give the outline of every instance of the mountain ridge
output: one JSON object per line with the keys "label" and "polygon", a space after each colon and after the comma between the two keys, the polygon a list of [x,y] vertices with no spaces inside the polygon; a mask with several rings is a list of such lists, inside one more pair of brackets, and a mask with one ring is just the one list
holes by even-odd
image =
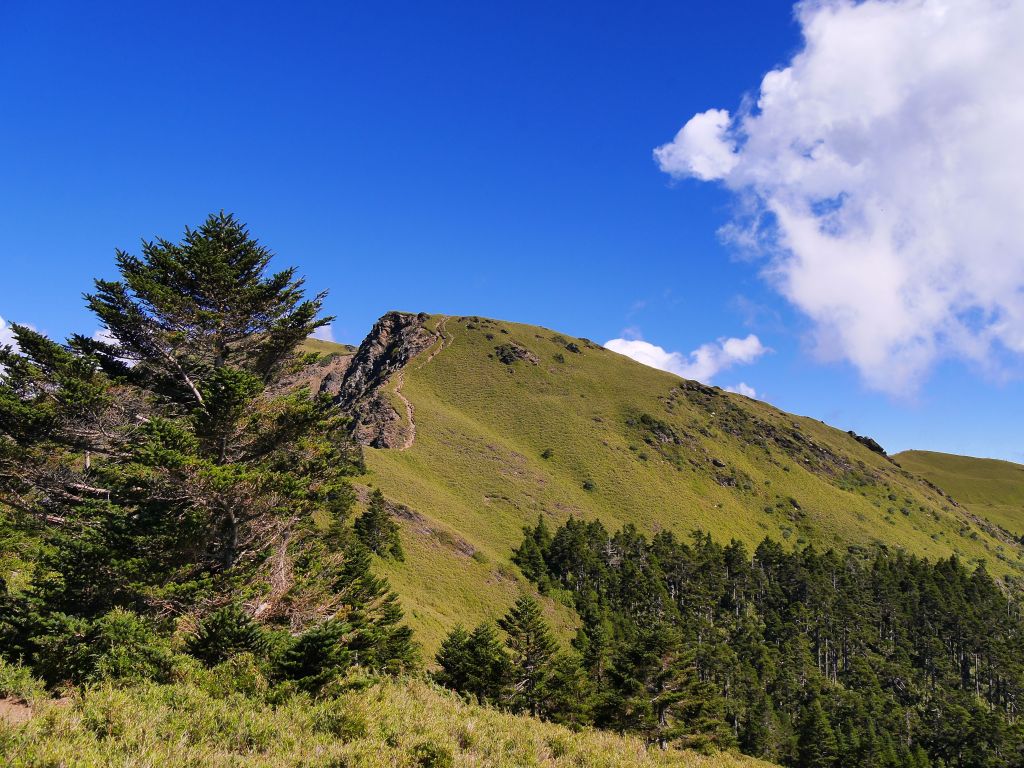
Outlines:
{"label": "mountain ridge", "polygon": [[[353,412],[368,471],[361,483],[380,488],[391,502],[414,512],[416,521],[399,518],[409,555],[406,563],[381,562],[429,651],[456,621],[470,623],[497,615],[521,592],[532,590],[509,559],[523,528],[541,516],[556,525],[571,516],[600,519],[611,527],[632,523],[650,533],[666,528],[682,535],[701,528],[724,542],[733,537],[754,545],[766,536],[794,546],[863,550],[875,546],[896,548],[931,559],[956,555],[1011,581],[1022,569],[1020,543],[927,481],[897,465],[873,440],[782,411],[769,404],[652,369],[586,340],[544,328],[479,317],[391,312],[381,318],[351,359],[365,352],[366,372],[354,361],[341,379],[321,388]],[[548,599],[548,617],[566,633],[575,623],[570,611]]]}
{"label": "mountain ridge", "polygon": [[1017,537],[1024,536],[1024,465],[1006,460],[966,456],[925,450],[907,450],[893,457],[902,465],[946,491],[972,511],[1005,529],[1010,534]]}

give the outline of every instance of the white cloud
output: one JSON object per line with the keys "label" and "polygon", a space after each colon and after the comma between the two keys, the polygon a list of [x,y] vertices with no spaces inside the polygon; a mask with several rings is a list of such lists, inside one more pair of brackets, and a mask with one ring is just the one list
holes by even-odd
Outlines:
{"label": "white cloud", "polygon": [[694,116],[679,131],[672,142],[656,149],[655,156],[663,170],[678,176],[694,176],[703,180],[720,179],[734,169],[738,162],[734,144],[727,134],[730,123],[729,111],[712,109]]}
{"label": "white cloud", "polygon": [[5,321],[3,317],[0,317],[0,347],[11,345],[17,352],[18,347],[10,324]]}
{"label": "white cloud", "polygon": [[749,386],[744,382],[740,382],[737,384],[723,388],[728,392],[739,394],[754,399],[758,399],[758,394],[754,387]]}
{"label": "white cloud", "polygon": [[851,361],[869,386],[894,393],[912,393],[939,359],[956,356],[989,367],[1024,354],[1024,196],[1019,192],[1024,165],[1024,3],[1005,0],[806,0],[795,7],[805,44],[785,68],[769,72],[762,80],[756,106],[730,117],[724,110],[711,110],[692,117],[672,142],[654,151],[661,168],[674,176],[721,180],[755,208],[741,224],[772,257],[765,274],[780,292],[814,322],[816,349],[825,358]]}
{"label": "white cloud", "polygon": [[117,340],[107,328],[100,328],[93,333],[92,338],[95,341],[108,344],[117,344]]}
{"label": "white cloud", "polygon": [[661,347],[639,339],[616,338],[605,343],[605,347],[651,367],[677,374],[682,377],[709,383],[716,374],[735,365],[752,363],[767,351],[756,335],[751,334],[744,338],[728,338],[704,344],[688,355],[667,351]]}
{"label": "white cloud", "polygon": [[317,329],[308,337],[311,338],[329,342],[333,342],[335,341],[332,324],[328,324]]}

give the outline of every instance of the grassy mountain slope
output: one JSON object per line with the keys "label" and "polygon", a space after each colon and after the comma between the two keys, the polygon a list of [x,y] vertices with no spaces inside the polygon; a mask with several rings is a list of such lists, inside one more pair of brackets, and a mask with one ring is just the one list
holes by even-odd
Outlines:
{"label": "grassy mountain slope", "polygon": [[935,452],[913,450],[900,453],[894,458],[905,468],[927,479],[948,493],[975,513],[1019,536],[1024,535],[1024,465],[1000,460],[969,457]]}
{"label": "grassy mountain slope", "polygon": [[[410,507],[402,522],[407,559],[381,565],[403,598],[411,620],[429,653],[456,621],[468,624],[501,614],[525,585],[509,558],[521,538],[521,528],[544,513],[555,526],[569,516],[600,519],[611,529],[630,522],[647,532],[668,528],[683,536],[698,527],[725,541],[733,537],[755,544],[767,535],[789,543],[843,548],[878,543],[934,558],[957,553],[969,561],[986,561],[994,574],[1009,575],[1021,568],[1019,545],[954,505],[938,491],[847,434],[808,418],[791,416],[767,404],[679,379],[580,339],[572,339],[542,328],[477,318],[431,316],[422,321],[439,339],[383,385],[400,420],[414,414],[415,438],[408,450],[367,448],[368,484],[380,486],[388,498]],[[550,617],[565,629],[571,621],[569,611],[549,602]]]}
{"label": "grassy mountain slope", "polygon": [[456,695],[419,680],[390,680],[319,702],[297,696],[277,705],[261,700],[259,690],[246,695],[218,689],[216,671],[205,680],[171,685],[142,684],[125,688],[107,683],[88,688],[61,702],[38,700],[30,718],[16,724],[6,718],[0,706],[0,762],[12,768],[32,766],[152,766],[262,768],[282,766],[386,768],[397,766],[473,766],[499,768],[578,766],[662,768],[769,768],[769,763],[736,755],[705,756],[690,752],[646,750],[639,739],[587,729],[575,733],[564,727],[465,703]]}

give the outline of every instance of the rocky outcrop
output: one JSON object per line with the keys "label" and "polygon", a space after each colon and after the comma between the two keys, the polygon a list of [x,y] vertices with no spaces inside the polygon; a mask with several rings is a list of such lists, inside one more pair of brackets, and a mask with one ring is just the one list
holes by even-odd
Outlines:
{"label": "rocky outcrop", "polygon": [[509,342],[495,347],[495,355],[499,361],[507,365],[513,365],[516,361],[524,360],[529,362],[534,365],[538,364],[539,358],[532,352],[517,342]]}
{"label": "rocky outcrop", "polygon": [[888,458],[888,454],[877,441],[870,437],[859,435],[851,430],[846,433],[870,450],[883,456]]}
{"label": "rocky outcrop", "polygon": [[[369,447],[402,449],[410,446],[415,433],[412,405],[401,395],[402,371],[409,361],[438,341],[439,335],[423,327],[428,315],[390,312],[379,319],[356,351],[339,382],[325,379],[323,391],[332,392],[339,406],[352,416],[352,433],[358,442]],[[400,415],[396,404],[406,412]]]}

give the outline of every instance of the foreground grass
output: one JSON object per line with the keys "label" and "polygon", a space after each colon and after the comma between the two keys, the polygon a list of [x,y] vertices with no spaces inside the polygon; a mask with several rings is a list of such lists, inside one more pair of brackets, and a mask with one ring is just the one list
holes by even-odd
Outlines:
{"label": "foreground grass", "polygon": [[34,715],[26,724],[12,725],[0,721],[0,764],[7,766],[171,766],[319,767],[486,766],[517,768],[528,766],[677,766],[681,768],[754,768],[768,764],[734,755],[705,756],[687,752],[647,750],[639,740],[591,730],[574,732],[566,728],[469,704],[452,694],[420,680],[382,681],[322,702],[298,694],[275,704],[260,692],[219,691],[208,683],[144,684],[128,687],[100,684],[59,702],[35,701]]}

